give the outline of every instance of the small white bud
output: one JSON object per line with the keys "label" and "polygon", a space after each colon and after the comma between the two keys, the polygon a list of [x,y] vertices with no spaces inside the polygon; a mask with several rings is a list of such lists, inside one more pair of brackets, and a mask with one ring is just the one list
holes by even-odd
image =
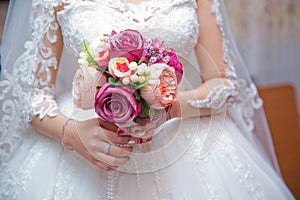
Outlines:
{"label": "small white bud", "polygon": [[122,82],[124,85],[128,85],[130,83],[130,79],[128,77],[124,77],[122,80]]}
{"label": "small white bud", "polygon": [[142,63],[138,66],[142,68],[148,67],[147,66],[147,64],[143,63]]}
{"label": "small white bud", "polygon": [[132,70],[136,70],[138,65],[137,64],[136,62],[130,62],[129,64],[129,68]]}
{"label": "small white bud", "polygon": [[131,74],[130,78],[133,83],[138,82],[139,78],[136,74],[132,75]]}
{"label": "small white bud", "polygon": [[144,72],[146,76],[149,76],[151,74],[151,70],[150,67],[145,67]]}
{"label": "small white bud", "polygon": [[146,79],[145,76],[139,76],[138,79],[139,84],[140,83],[144,83]]}
{"label": "small white bud", "polygon": [[137,70],[137,74],[141,76],[145,75],[145,72],[144,67],[140,67],[140,65]]}
{"label": "small white bud", "polygon": [[87,56],[88,55],[84,52],[80,52],[80,55],[79,53],[80,58],[84,58],[84,60]]}
{"label": "small white bud", "polygon": [[84,67],[87,67],[88,65],[88,61],[84,59],[80,58],[79,60],[78,58],[78,64]]}

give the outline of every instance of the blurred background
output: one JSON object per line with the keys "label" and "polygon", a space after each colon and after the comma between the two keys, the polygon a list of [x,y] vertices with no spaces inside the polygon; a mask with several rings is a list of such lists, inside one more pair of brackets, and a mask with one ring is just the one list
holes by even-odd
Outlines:
{"label": "blurred background", "polygon": [[[298,59],[300,58],[300,0],[225,0],[227,7],[232,29],[236,38],[239,48],[248,67],[248,69],[254,81],[259,86],[275,85],[281,83],[288,83],[293,85],[298,94],[300,94],[300,63]],[[298,102],[300,104],[300,96],[297,96]]]}
{"label": "blurred background", "polygon": [[[296,199],[300,199],[300,130],[299,126],[300,100],[300,6],[300,0],[224,0],[226,5],[233,32],[237,41],[237,45],[245,61],[254,82],[257,84],[260,95],[264,101],[264,107],[269,124],[275,148],[282,174],[288,186],[294,194]],[[0,0],[0,45],[5,19],[8,1]]]}

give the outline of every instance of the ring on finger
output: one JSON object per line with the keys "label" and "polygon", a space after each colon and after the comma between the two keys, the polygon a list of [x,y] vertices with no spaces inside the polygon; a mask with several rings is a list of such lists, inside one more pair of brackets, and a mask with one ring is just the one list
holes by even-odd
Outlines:
{"label": "ring on finger", "polygon": [[109,143],[107,143],[107,145],[104,149],[103,153],[105,154],[109,154],[110,148],[111,148],[111,144]]}

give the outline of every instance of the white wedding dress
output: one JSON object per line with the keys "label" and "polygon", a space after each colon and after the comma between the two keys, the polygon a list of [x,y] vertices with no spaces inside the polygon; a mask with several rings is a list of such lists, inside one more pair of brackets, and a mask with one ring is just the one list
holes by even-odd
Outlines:
{"label": "white wedding dress", "polygon": [[[76,199],[120,199],[124,200],[139,199],[185,199],[189,200],[210,199],[281,199],[294,199],[294,198],[262,149],[255,145],[238,126],[233,116],[227,115],[222,112],[210,117],[205,117],[181,120],[177,119],[170,120],[158,131],[151,144],[142,145],[135,150],[136,154],[128,164],[122,167],[120,171],[106,172],[94,166],[81,157],[75,152],[62,148],[60,144],[37,133],[30,127],[20,135],[22,141],[12,154],[11,158],[6,160],[0,167],[0,199],[28,199],[32,200],[57,199],[61,200]],[[61,28],[64,40],[64,50],[58,74],[56,89],[56,101],[61,112],[70,117],[74,117],[72,101],[70,92],[73,76],[77,68],[76,59],[82,48],[82,38],[90,41],[99,34],[108,33],[112,30],[133,29],[139,30],[146,38],[155,37],[165,41],[169,47],[174,47],[182,57],[188,57],[197,41],[198,35],[198,27],[196,9],[196,2],[192,0],[168,0],[144,2],[138,5],[128,4],[124,5],[121,1],[82,1],[76,0],[57,13],[58,21]],[[222,26],[222,16],[218,9],[219,1],[215,0],[213,4],[213,11],[217,18],[218,25]],[[194,74],[186,72],[185,79],[180,87],[188,90],[192,78],[186,76]],[[255,88],[245,86],[244,90],[256,97]],[[243,106],[247,111],[259,108],[253,101],[253,105]],[[214,141],[203,151],[204,142],[208,142],[207,135]],[[47,15],[43,23],[51,23],[53,19]],[[229,73],[228,77],[235,77],[231,80],[238,82],[237,78]],[[46,4],[52,4],[51,1],[40,1]],[[249,111],[248,120],[254,116]],[[41,26],[32,26],[37,30]],[[222,98],[222,94],[213,98]],[[253,130],[250,124],[249,133]],[[216,131],[218,134],[209,134]]]}

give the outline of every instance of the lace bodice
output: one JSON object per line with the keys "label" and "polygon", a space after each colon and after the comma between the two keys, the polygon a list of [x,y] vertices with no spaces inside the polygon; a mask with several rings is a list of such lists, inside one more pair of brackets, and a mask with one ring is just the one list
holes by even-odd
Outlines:
{"label": "lace bodice", "polygon": [[95,37],[105,33],[109,33],[113,30],[118,32],[125,29],[134,29],[140,31],[142,35],[148,38],[158,38],[169,46],[175,48],[178,54],[184,57],[188,56],[196,43],[198,36],[198,25],[196,11],[196,2],[193,0],[167,0],[145,1],[137,5],[128,3],[126,4],[120,1],[102,0],[95,1],[76,1],[70,4],[58,13],[58,20],[61,27],[65,45],[70,50],[77,56],[82,49],[82,40],[85,39],[90,43]]}

